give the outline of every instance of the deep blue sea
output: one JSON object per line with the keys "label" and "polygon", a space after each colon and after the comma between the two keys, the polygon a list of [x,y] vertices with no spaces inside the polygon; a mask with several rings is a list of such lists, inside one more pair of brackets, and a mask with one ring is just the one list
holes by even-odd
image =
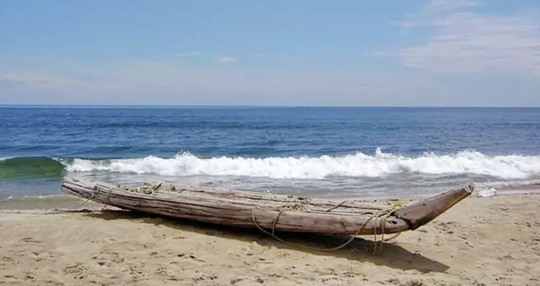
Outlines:
{"label": "deep blue sea", "polygon": [[434,193],[472,181],[480,188],[513,184],[529,184],[540,181],[540,108],[352,108],[296,107],[16,107],[0,107],[0,201],[19,196],[59,195],[61,178],[68,175],[127,184],[160,180],[230,189],[247,189],[276,192],[310,193],[322,195],[341,194],[376,197],[403,196]]}

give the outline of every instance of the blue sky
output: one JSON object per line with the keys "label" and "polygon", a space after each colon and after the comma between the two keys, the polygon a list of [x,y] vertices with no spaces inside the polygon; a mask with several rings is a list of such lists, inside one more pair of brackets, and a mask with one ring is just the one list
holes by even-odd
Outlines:
{"label": "blue sky", "polygon": [[246,0],[230,1],[123,1],[59,1],[0,0],[0,104],[117,104],[200,105],[329,105],[362,106],[540,106],[540,3],[536,0],[494,0],[490,1],[452,0],[415,1],[411,0],[347,1]]}

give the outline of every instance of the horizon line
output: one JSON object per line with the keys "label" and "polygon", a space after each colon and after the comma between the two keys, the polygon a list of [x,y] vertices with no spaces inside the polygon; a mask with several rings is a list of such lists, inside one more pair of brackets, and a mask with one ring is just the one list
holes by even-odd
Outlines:
{"label": "horizon line", "polygon": [[83,108],[87,107],[120,108],[489,108],[493,109],[502,108],[518,108],[522,109],[525,108],[529,109],[540,108],[540,106],[451,106],[421,105],[417,106],[411,105],[207,105],[171,104],[167,105],[153,104],[20,104],[0,103],[0,108],[7,107],[33,107],[37,108],[56,107],[66,107]]}

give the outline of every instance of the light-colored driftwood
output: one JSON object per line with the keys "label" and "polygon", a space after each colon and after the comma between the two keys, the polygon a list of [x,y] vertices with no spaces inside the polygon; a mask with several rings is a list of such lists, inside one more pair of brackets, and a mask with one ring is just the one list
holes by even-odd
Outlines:
{"label": "light-colored driftwood", "polygon": [[[395,212],[384,217],[377,216],[388,207],[356,201],[350,201],[339,203],[320,199],[262,193],[258,192],[221,190],[199,187],[188,187],[164,184],[151,194],[132,192],[123,187],[102,182],[91,182],[66,177],[61,187],[64,192],[97,202],[122,208],[150,213],[211,223],[242,227],[256,227],[255,223],[264,228],[279,230],[331,234],[372,234],[376,232],[395,233],[418,227],[420,223],[429,221],[463,198],[470,194],[470,189],[466,188],[441,195],[436,204],[428,203],[426,215],[421,217],[422,208],[415,207],[413,211],[402,211],[400,217],[393,216]],[[438,206],[447,207],[440,211],[433,211]],[[414,216],[410,222],[409,216]],[[448,203],[440,203],[441,200]]]}

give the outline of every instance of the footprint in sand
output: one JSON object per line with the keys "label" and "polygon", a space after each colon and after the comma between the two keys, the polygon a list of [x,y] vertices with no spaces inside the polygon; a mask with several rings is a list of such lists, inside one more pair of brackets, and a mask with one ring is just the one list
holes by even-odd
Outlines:
{"label": "footprint in sand", "polygon": [[157,268],[154,272],[155,274],[163,276],[171,276],[173,275],[169,272],[168,268],[164,267],[161,267]]}
{"label": "footprint in sand", "polygon": [[80,274],[89,270],[90,267],[88,265],[80,263],[75,263],[75,264],[68,266],[64,268],[64,272],[68,274]]}
{"label": "footprint in sand", "polygon": [[201,273],[192,278],[192,280],[197,281],[203,281],[214,280],[218,278],[219,277],[213,274],[209,274]]}
{"label": "footprint in sand", "polygon": [[0,261],[9,262],[14,262],[13,258],[6,256],[4,256],[0,258]]}
{"label": "footprint in sand", "polygon": [[32,243],[40,243],[42,242],[31,237],[26,237],[22,239],[22,241]]}

